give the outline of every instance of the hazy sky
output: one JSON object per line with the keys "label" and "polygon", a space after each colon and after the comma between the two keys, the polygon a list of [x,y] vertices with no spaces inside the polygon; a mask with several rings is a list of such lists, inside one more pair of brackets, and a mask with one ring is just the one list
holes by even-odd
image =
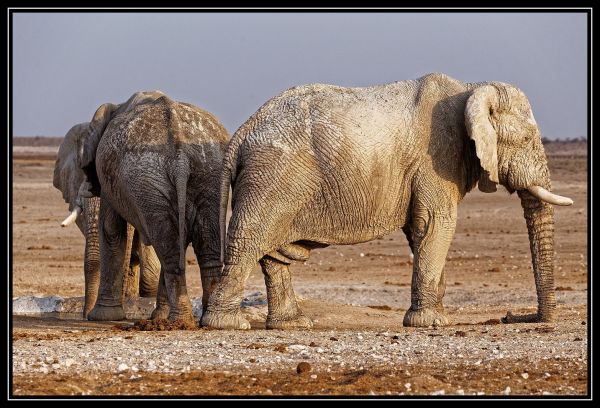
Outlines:
{"label": "hazy sky", "polygon": [[104,102],[122,103],[135,91],[160,89],[174,99],[192,103],[215,114],[232,133],[268,99],[291,86],[317,82],[348,86],[366,86],[419,77],[430,72],[442,72],[466,82],[501,81],[516,85],[527,94],[543,135],[550,138],[587,136],[587,21],[584,13],[396,13],[122,13],[14,13],[13,18],[13,135],[64,135],[73,124],[90,120],[96,108]]}

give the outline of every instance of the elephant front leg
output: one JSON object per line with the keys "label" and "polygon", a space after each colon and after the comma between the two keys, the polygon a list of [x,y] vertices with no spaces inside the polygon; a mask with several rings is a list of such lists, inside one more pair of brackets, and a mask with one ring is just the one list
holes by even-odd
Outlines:
{"label": "elephant front leg", "polygon": [[414,258],[411,291],[411,308],[406,312],[403,322],[404,326],[423,327],[449,325],[450,321],[446,315],[443,307],[442,300],[445,290],[444,264],[454,232],[456,223],[456,211],[449,214],[442,212],[435,212],[426,208],[417,206],[413,215],[413,238]]}
{"label": "elephant front leg", "polygon": [[126,264],[125,258],[127,239],[127,223],[110,206],[106,200],[101,200],[100,206],[99,223],[100,265],[100,285],[98,297],[94,307],[87,316],[88,320],[105,321],[125,319],[125,315],[122,302],[123,288],[123,274]]}

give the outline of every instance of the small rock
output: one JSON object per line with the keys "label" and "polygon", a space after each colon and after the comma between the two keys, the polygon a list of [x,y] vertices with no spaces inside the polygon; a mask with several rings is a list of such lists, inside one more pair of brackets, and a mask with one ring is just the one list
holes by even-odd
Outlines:
{"label": "small rock", "polygon": [[75,360],[71,358],[67,358],[64,363],[64,364],[66,367],[70,367],[72,365],[76,363],[76,361]]}
{"label": "small rock", "polygon": [[432,392],[430,395],[445,395],[445,390],[441,389],[443,390],[437,390]]}
{"label": "small rock", "polygon": [[544,376],[547,378],[551,377],[550,373],[546,372],[545,372]]}
{"label": "small rock", "polygon": [[319,348],[316,349],[316,352],[319,353],[324,353],[324,349],[323,349],[319,347]]}
{"label": "small rock", "polygon": [[543,391],[542,394],[543,395],[553,395],[551,393],[547,391]]}
{"label": "small rock", "polygon": [[485,392],[481,391],[480,391],[475,394],[477,395],[485,395]]}
{"label": "small rock", "polygon": [[52,363],[52,368],[54,369],[58,369],[60,368],[60,364],[56,363],[54,363],[53,365]]}
{"label": "small rock", "polygon": [[507,386],[502,392],[501,390],[501,394],[504,395],[510,395],[511,390],[510,386]]}
{"label": "small rock", "polygon": [[275,351],[279,352],[284,353],[288,351],[288,347],[286,345],[280,344],[275,347],[274,350]]}
{"label": "small rock", "polygon": [[55,362],[55,361],[54,357],[47,357],[46,356],[45,361],[47,364],[51,364]]}
{"label": "small rock", "polygon": [[372,390],[371,389],[368,393],[368,395],[376,395],[374,391]]}
{"label": "small rock", "polygon": [[307,349],[305,345],[297,344],[293,344],[287,347],[287,348],[292,351],[299,351]]}
{"label": "small rock", "polygon": [[308,372],[310,372],[312,369],[311,365],[309,363],[305,362],[300,362],[297,367],[296,370],[298,374],[302,374]]}
{"label": "small rock", "polygon": [[525,372],[521,374],[521,376],[523,379],[527,379],[529,378],[529,374],[526,372]]}
{"label": "small rock", "polygon": [[315,347],[319,346],[314,342],[311,342],[309,345],[309,347]]}
{"label": "small rock", "polygon": [[132,366],[131,369],[133,372],[138,372],[139,370],[140,369],[136,366]]}
{"label": "small rock", "polygon": [[463,389],[459,389],[455,392],[459,395],[464,395],[465,393]]}
{"label": "small rock", "polygon": [[330,339],[328,340],[334,341],[338,341],[338,339],[334,337],[330,337]]}
{"label": "small rock", "polygon": [[317,379],[317,376],[318,375],[314,374],[309,377],[312,379]]}
{"label": "small rock", "polygon": [[459,330],[455,332],[455,336],[462,337],[466,337],[467,335],[468,334],[464,331],[461,331]]}
{"label": "small rock", "polygon": [[408,391],[410,389],[412,384],[410,383],[405,383],[404,386]]}
{"label": "small rock", "polygon": [[124,363],[121,363],[117,368],[117,372],[123,372],[129,369],[128,365]]}
{"label": "small rock", "polygon": [[267,389],[266,391],[265,389],[265,394],[269,395],[273,395],[273,393],[271,389]]}

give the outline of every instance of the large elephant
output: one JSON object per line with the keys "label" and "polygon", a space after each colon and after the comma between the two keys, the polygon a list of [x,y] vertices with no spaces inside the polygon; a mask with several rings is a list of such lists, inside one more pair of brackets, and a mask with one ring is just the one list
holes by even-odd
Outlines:
{"label": "large elephant", "polygon": [[502,83],[464,83],[442,74],[430,74],[418,79],[364,88],[347,88],[318,84],[292,88],[268,101],[234,134],[226,152],[221,190],[221,227],[224,232],[228,187],[232,184],[232,215],[223,248],[224,266],[222,278],[214,290],[202,319],[202,325],[219,328],[249,328],[240,313],[240,303],[246,278],[258,260],[261,264],[268,296],[267,328],[311,327],[311,322],[297,306],[288,266],[293,261],[305,261],[312,249],[334,244],[351,244],[369,241],[402,228],[407,235],[414,257],[410,308],[403,319],[406,326],[449,325],[442,303],[445,287],[443,269],[456,224],[458,202],[478,184],[481,191],[494,192],[498,183],[519,194],[528,228],[538,302],[537,314],[522,316],[507,315],[508,321],[550,321],[555,317],[553,221],[553,204],[570,205],[572,200],[551,193],[549,172],[539,130],[525,94],[514,86]]}
{"label": "large elephant", "polygon": [[[100,197],[84,197],[78,193],[86,176],[78,164],[77,149],[79,139],[87,135],[90,130],[90,122],[74,125],[67,133],[59,148],[55,165],[53,179],[53,186],[61,191],[63,198],[69,205],[70,216],[62,222],[63,227],[75,222],[85,237],[84,265],[85,295],[83,316],[85,319],[97,300],[100,279],[100,259],[98,229],[98,220],[100,205]],[[149,297],[156,296],[160,271],[160,264],[152,248],[142,244],[132,226],[128,225],[126,253],[127,253],[123,276],[124,280],[122,295],[126,297],[138,296]]]}
{"label": "large elephant", "polygon": [[120,289],[125,258],[126,226],[128,222],[134,226],[144,244],[153,246],[160,261],[161,269],[156,307],[151,318],[166,318],[194,325],[191,303],[187,294],[185,275],[185,251],[191,241],[200,266],[205,305],[212,282],[221,273],[219,224],[220,176],[225,148],[229,137],[227,131],[213,115],[192,105],[174,101],[164,95],[156,99],[123,111],[112,118],[98,140],[92,132],[87,139],[80,140],[81,165],[87,170],[91,192],[101,197],[99,221],[101,281],[99,295],[94,308],[87,317],[92,320],[118,320],[124,317],[122,298],[115,295]]}

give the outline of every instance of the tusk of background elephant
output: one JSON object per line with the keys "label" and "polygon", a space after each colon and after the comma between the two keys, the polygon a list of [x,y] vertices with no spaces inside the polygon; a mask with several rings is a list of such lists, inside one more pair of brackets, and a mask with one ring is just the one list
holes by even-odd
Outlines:
{"label": "tusk of background elephant", "polygon": [[81,207],[77,206],[76,206],[69,216],[61,223],[61,227],[65,227],[73,223],[82,211]]}
{"label": "tusk of background elephant", "polygon": [[551,204],[564,206],[568,206],[573,204],[573,200],[569,198],[554,194],[543,188],[539,186],[532,186],[527,189],[533,196],[543,201]]}

